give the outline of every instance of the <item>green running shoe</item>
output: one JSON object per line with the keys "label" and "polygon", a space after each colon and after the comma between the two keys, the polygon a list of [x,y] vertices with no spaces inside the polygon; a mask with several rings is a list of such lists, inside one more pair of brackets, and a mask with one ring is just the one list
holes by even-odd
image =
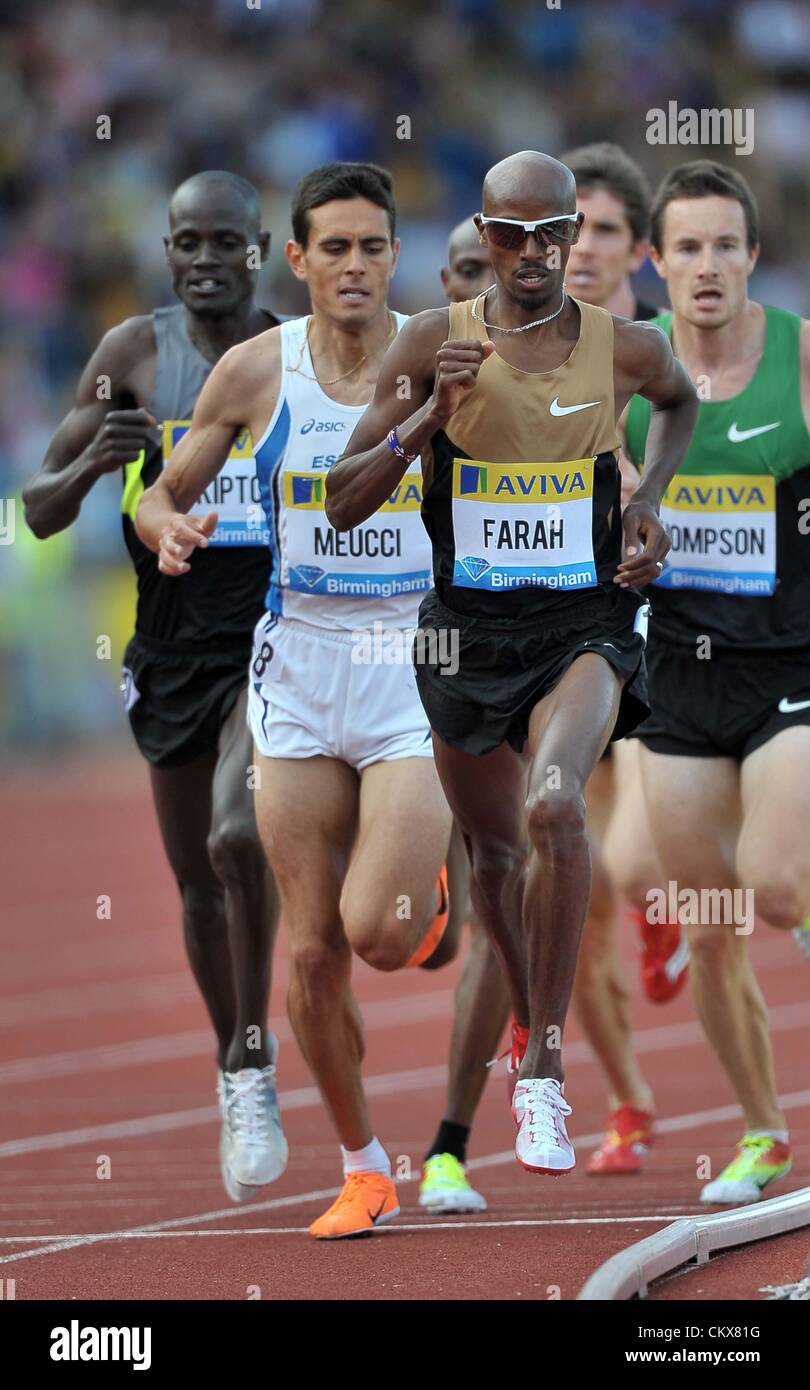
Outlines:
{"label": "green running shoe", "polygon": [[791,1168],[791,1151],[789,1145],[769,1135],[745,1134],[738,1145],[736,1155],[719,1176],[704,1187],[700,1195],[701,1202],[708,1204],[742,1205],[758,1201],[765,1187],[773,1181],[787,1175]]}
{"label": "green running shoe", "polygon": [[432,1214],[465,1213],[484,1211],[487,1207],[486,1199],[471,1186],[463,1164],[452,1154],[442,1153],[429,1157],[424,1164],[418,1204]]}

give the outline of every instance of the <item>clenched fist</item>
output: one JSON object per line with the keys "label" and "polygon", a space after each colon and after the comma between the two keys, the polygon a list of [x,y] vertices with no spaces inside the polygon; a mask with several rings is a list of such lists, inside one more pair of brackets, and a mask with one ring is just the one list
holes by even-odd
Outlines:
{"label": "clenched fist", "polygon": [[430,414],[442,425],[446,424],[458,408],[463,399],[475,385],[479,370],[483,362],[495,350],[493,342],[474,340],[454,340],[443,343],[436,356],[436,372]]}

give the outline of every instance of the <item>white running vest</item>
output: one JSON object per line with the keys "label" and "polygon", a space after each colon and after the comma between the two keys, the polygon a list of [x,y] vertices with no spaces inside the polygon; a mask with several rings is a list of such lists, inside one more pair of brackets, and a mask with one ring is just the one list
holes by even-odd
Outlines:
{"label": "white running vest", "polygon": [[[422,484],[420,463],[416,459],[382,509],[349,532],[337,533],[324,515],[326,473],[343,451],[366,406],[348,406],[333,401],[312,378],[314,370],[306,338],[308,316],[281,324],[282,380],[276,409],[254,451],[261,498],[267,520],[273,559],[267,602],[268,610],[319,626],[352,629],[379,622],[388,627],[415,628],[420,600],[432,584],[430,543],[421,519]],[[396,313],[397,331],[407,318]]]}

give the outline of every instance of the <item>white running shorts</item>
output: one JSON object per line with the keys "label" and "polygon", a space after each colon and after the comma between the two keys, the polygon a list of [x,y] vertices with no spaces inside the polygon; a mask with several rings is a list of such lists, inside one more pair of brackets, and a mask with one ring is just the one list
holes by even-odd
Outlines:
{"label": "white running shorts", "polygon": [[258,751],[265,757],[305,758],[319,755],[338,759],[360,771],[376,762],[413,757],[433,757],[432,742],[427,718],[417,691],[411,656],[412,633],[387,632],[375,635],[320,627],[268,613],[257,624],[249,676],[248,722]]}

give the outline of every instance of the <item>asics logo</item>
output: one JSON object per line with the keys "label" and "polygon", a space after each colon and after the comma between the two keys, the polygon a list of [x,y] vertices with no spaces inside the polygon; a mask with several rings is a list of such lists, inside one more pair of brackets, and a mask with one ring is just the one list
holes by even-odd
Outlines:
{"label": "asics logo", "polygon": [[321,421],[310,418],[300,428],[299,434],[306,435],[314,429],[317,433],[329,432],[331,433],[340,432],[345,432],[346,426],[344,422],[335,420]]}
{"label": "asics logo", "polygon": [[563,417],[597,405],[601,403],[600,401],[576,404],[569,406],[561,406],[559,403],[559,397],[556,397],[550,404],[549,409],[552,416],[557,417]]}
{"label": "asics logo", "polygon": [[782,422],[775,422],[745,430],[739,430],[735,421],[729,428],[727,434],[728,440],[733,443],[742,442],[779,427]]}
{"label": "asics logo", "polygon": [[783,697],[779,702],[778,709],[780,713],[786,714],[808,708],[810,708],[810,700],[795,702],[788,701],[787,697]]}

